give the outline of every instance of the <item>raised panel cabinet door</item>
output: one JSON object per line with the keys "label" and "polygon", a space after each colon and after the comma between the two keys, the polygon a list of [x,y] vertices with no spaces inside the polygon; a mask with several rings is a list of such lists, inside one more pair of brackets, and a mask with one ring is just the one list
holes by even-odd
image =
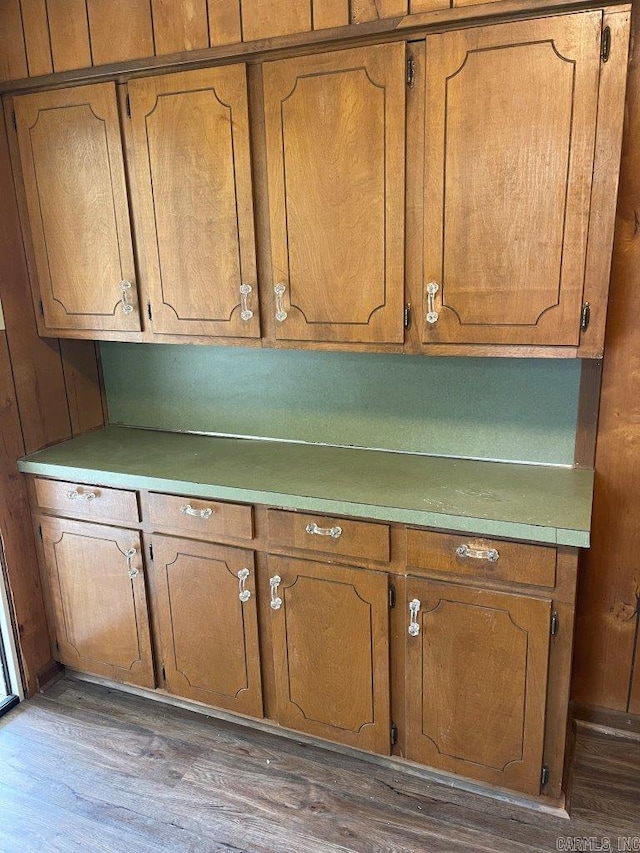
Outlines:
{"label": "raised panel cabinet door", "polygon": [[150,294],[152,323],[155,334],[207,336],[260,337],[249,138],[246,66],[237,65],[156,77],[130,82],[129,87],[142,250],[143,274]]}
{"label": "raised panel cabinet door", "polygon": [[314,562],[269,556],[268,561],[271,616],[278,722],[283,726],[373,752],[390,754],[389,643],[388,583],[386,574]]}
{"label": "raised panel cabinet door", "polygon": [[421,318],[423,343],[449,343],[545,345],[575,345],[579,342],[600,66],[601,12],[592,12],[468,29],[431,36],[426,39],[426,103],[424,219],[424,276]]}
{"label": "raised panel cabinet door", "polygon": [[139,532],[68,520],[41,517],[40,521],[47,574],[52,597],[51,606],[55,621],[56,659],[74,669],[145,687],[154,688],[154,680],[142,552]]}
{"label": "raised panel cabinet door", "polygon": [[264,64],[264,90],[272,259],[272,283],[277,339],[326,342],[367,342],[394,343],[403,342],[404,244],[405,44],[395,43],[272,62]]}
{"label": "raised panel cabinet door", "polygon": [[157,535],[153,537],[154,571],[163,666],[168,690],[176,695],[256,717],[262,717],[262,701],[254,563],[252,551]]}
{"label": "raised panel cabinet door", "polygon": [[407,581],[407,658],[407,757],[423,764],[530,794],[540,793],[550,630],[551,600],[520,595],[481,590],[409,577]]}
{"label": "raised panel cabinet door", "polygon": [[115,86],[112,82],[17,97],[14,102],[20,155],[24,179],[29,222],[35,257],[44,327],[59,336],[73,337],[72,331],[140,331],[140,324],[122,146]]}

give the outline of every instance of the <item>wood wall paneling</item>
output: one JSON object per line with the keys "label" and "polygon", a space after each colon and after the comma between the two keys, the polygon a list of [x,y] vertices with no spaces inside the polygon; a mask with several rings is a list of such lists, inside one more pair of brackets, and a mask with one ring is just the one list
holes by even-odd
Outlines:
{"label": "wood wall paneling", "polygon": [[126,61],[154,55],[154,41],[152,25],[152,14],[149,0],[87,0],[87,10],[91,44],[92,64],[97,65]]}
{"label": "wood wall paneling", "polygon": [[242,0],[242,15],[243,41],[249,41],[307,31],[312,29],[311,0]]}
{"label": "wood wall paneling", "polygon": [[441,8],[449,8],[453,3],[448,0],[410,0],[409,5],[409,10],[411,14],[415,14],[423,12],[429,12]]}
{"label": "wood wall paneling", "polygon": [[312,11],[313,9],[313,28],[316,30],[347,25],[350,23],[350,19],[349,0],[313,0]]}
{"label": "wood wall paneling", "polygon": [[52,73],[53,68],[46,3],[46,0],[21,0],[22,18],[26,48],[29,76],[35,76]]}
{"label": "wood wall paneling", "polygon": [[[406,15],[408,12],[408,0],[351,0],[351,23],[356,24],[380,19]],[[428,8],[433,8],[433,3]],[[448,0],[446,5],[449,5]]]}
{"label": "wood wall paneling", "polygon": [[633,18],[636,34],[629,69],[619,195],[613,257],[596,457],[596,475],[591,548],[583,554],[579,584],[573,689],[573,698],[579,702],[623,711],[627,709],[640,713],[640,654],[638,650],[638,596],[640,592],[640,573],[637,554],[640,549],[640,528],[637,521],[640,508],[640,345],[640,159],[640,44],[637,27],[640,2],[635,1]]}
{"label": "wood wall paneling", "polygon": [[92,66],[92,58],[90,41],[86,0],[47,0],[47,8],[53,65],[53,69],[56,72]]}
{"label": "wood wall paneling", "polygon": [[10,80],[27,76],[27,63],[20,8],[18,0],[4,0],[0,5],[0,80]]}
{"label": "wood wall paneling", "polygon": [[[152,0],[153,20],[153,29],[155,40],[155,53],[159,55],[205,48],[209,46],[209,32],[207,0]],[[227,1],[227,5],[233,7],[233,3]]]}
{"label": "wood wall paneling", "polygon": [[239,0],[208,0],[209,40],[211,47],[216,46],[236,43],[242,41],[242,27]]}

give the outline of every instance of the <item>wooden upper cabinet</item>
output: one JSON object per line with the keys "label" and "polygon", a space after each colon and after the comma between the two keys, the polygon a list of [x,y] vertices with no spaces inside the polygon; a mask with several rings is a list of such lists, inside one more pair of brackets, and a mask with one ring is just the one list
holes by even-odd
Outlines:
{"label": "wooden upper cabinet", "polygon": [[264,587],[271,590],[271,616],[278,723],[314,735],[367,750],[388,754],[390,749],[388,581],[384,573],[271,556],[268,557],[269,583],[265,577]]}
{"label": "wooden upper cabinet", "polygon": [[110,83],[19,96],[14,101],[18,139],[42,313],[41,332],[67,337],[91,331],[128,332],[139,330],[140,326],[122,147],[115,86]]}
{"label": "wooden upper cabinet", "polygon": [[254,564],[253,552],[239,549],[163,536],[153,536],[155,581],[162,661],[166,675],[167,688],[174,694],[256,717],[262,717],[262,702]]}
{"label": "wooden upper cabinet", "polygon": [[[424,222],[424,276],[421,319],[423,343],[577,345],[579,340],[600,69],[601,12],[592,12],[460,30],[426,38],[426,100]],[[430,283],[435,291],[431,306],[428,291]]]}
{"label": "wooden upper cabinet", "polygon": [[[550,600],[428,581],[410,577],[407,582],[407,659],[407,757],[430,766],[534,795],[540,791],[542,765],[551,606]],[[411,605],[415,606],[415,617],[410,617]]]}
{"label": "wooden upper cabinet", "polygon": [[272,262],[272,286],[283,290],[279,297],[272,291],[277,340],[390,343],[403,341],[404,225],[405,44],[395,43],[272,62],[264,64],[264,88]]}
{"label": "wooden upper cabinet", "polygon": [[46,568],[46,579],[50,594],[50,611],[53,616],[57,660],[75,669],[146,687],[154,687],[154,680],[140,536],[139,532],[62,519],[42,518],[40,522]]}
{"label": "wooden upper cabinet", "polygon": [[246,72],[243,64],[131,81],[129,89],[136,181],[136,221],[139,225],[142,274],[150,298],[153,330],[157,335],[174,334],[207,336],[260,337],[250,158]]}

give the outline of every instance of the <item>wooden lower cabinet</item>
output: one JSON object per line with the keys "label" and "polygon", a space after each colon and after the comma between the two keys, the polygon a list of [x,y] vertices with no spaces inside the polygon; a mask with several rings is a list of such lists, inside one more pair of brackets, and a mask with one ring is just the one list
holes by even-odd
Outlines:
{"label": "wooden lower cabinet", "polygon": [[410,577],[407,581],[406,603],[408,620],[406,688],[407,694],[407,756],[412,760],[481,781],[535,795],[540,792],[541,781],[551,609],[550,599],[473,588]]}
{"label": "wooden lower cabinet", "polygon": [[153,546],[155,582],[162,660],[168,690],[176,695],[255,717],[263,716],[253,551],[165,536],[153,536]]}
{"label": "wooden lower cabinet", "polygon": [[45,583],[50,593],[49,610],[55,641],[55,656],[60,662],[78,670],[149,688],[155,687],[140,536],[136,531],[56,518],[41,518],[40,522],[44,554]]}
{"label": "wooden lower cabinet", "polygon": [[384,754],[390,753],[389,662],[389,603],[387,574],[372,571],[269,555],[268,562],[272,614],[271,618],[278,722],[284,726],[355,747]]}

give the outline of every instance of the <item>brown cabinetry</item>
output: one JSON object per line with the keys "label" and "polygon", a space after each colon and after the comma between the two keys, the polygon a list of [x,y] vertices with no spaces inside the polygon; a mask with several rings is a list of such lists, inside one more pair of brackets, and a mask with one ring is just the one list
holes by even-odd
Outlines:
{"label": "brown cabinetry", "polygon": [[407,581],[406,608],[408,623],[406,662],[407,720],[407,754],[410,759],[461,775],[532,794],[540,793],[551,611],[551,600],[472,588],[409,577]]}
{"label": "brown cabinetry", "polygon": [[75,669],[146,687],[154,687],[154,680],[140,535],[135,531],[69,520],[43,517],[39,521],[42,536],[45,587],[49,590],[49,612],[57,659]]}
{"label": "brown cabinetry", "polygon": [[278,722],[285,726],[362,749],[388,754],[390,749],[388,580],[386,574],[366,570],[270,556],[268,560],[273,648]]}

